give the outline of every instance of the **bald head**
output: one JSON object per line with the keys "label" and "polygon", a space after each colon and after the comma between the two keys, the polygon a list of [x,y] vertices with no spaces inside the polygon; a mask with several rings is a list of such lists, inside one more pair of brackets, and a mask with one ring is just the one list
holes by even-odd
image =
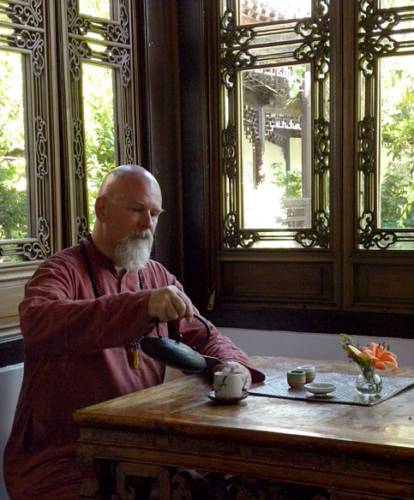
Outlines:
{"label": "bald head", "polygon": [[149,171],[138,165],[124,165],[108,173],[102,183],[95,205],[96,220],[92,233],[93,240],[99,249],[107,256],[115,261],[115,247],[125,238],[147,232],[154,234],[158,222],[158,218],[162,211],[162,198],[160,186],[155,178]]}
{"label": "bald head", "polygon": [[144,184],[152,184],[155,186],[161,191],[158,183],[154,176],[147,170],[141,166],[137,165],[123,165],[113,170],[107,174],[102,183],[99,191],[98,196],[116,197],[123,192],[125,183],[132,181],[137,182],[141,182]]}

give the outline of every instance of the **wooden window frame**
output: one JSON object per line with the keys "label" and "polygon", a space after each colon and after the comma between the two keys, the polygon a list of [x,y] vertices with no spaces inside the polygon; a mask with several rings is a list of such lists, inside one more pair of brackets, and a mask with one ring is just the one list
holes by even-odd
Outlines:
{"label": "wooden window frame", "polygon": [[[197,176],[189,167],[183,177],[186,199],[191,200],[191,215],[184,211],[184,248],[186,259],[186,289],[203,312],[219,326],[327,332],[342,332],[412,338],[414,303],[413,275],[414,257],[412,251],[363,251],[357,247],[358,212],[355,191],[357,171],[357,126],[356,101],[357,69],[352,64],[356,51],[355,33],[357,18],[356,1],[334,0],[330,1],[333,23],[331,38],[331,63],[333,98],[330,109],[337,118],[331,122],[331,200],[331,247],[329,252],[315,252],[311,249],[301,252],[274,250],[267,252],[258,250],[224,249],[222,217],[218,212],[218,203],[222,198],[221,183],[222,139],[219,132],[221,126],[219,109],[220,81],[219,41],[220,23],[218,3],[200,0],[196,2],[181,2],[182,23],[190,11],[192,22],[199,30],[195,34],[193,27],[182,29],[181,61],[188,55],[188,43],[201,54],[197,64],[181,66],[183,77],[192,83],[192,92],[198,91],[202,97],[199,108],[200,125],[193,120],[191,127],[185,127],[186,135],[183,141],[183,158],[193,159],[196,147],[203,167]],[[183,109],[183,123],[191,120],[190,113]],[[203,197],[195,198],[201,187]],[[198,237],[191,237],[196,228]],[[194,285],[195,272],[199,278]]]}

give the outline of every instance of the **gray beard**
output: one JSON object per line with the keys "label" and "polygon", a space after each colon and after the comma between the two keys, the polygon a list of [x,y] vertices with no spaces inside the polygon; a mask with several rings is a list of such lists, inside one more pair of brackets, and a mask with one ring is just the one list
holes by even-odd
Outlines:
{"label": "gray beard", "polygon": [[145,230],[138,234],[133,233],[126,237],[115,247],[114,254],[116,265],[130,271],[137,271],[143,269],[149,260],[153,243],[153,236],[149,230]]}

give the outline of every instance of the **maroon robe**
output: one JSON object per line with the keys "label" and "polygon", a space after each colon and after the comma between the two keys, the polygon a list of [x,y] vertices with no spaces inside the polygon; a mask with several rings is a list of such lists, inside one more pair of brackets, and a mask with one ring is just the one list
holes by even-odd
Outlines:
{"label": "maroon robe", "polygon": [[[139,365],[134,369],[132,349],[129,345],[142,335],[155,333],[154,324],[148,321],[147,311],[150,290],[172,284],[182,290],[181,284],[159,263],[150,261],[142,272],[143,287],[141,291],[137,272],[127,272],[119,279],[113,264],[94,245],[89,239],[83,239],[85,248],[101,297],[96,298],[78,245],[53,255],[40,266],[26,286],[25,297],[19,308],[25,351],[24,376],[12,430],[4,455],[4,476],[11,500],[66,500],[77,498],[80,480],[76,459],[76,444],[78,429],[71,417],[75,410],[163,383],[165,367],[139,350]],[[247,356],[211,325],[211,338],[202,350],[203,354],[217,357],[224,361],[238,361],[250,369],[254,381],[261,381],[265,376],[251,365]],[[180,330],[186,344],[197,345],[205,336],[205,328],[196,319],[191,323],[181,319]],[[160,334],[168,336],[166,324],[160,324]]]}

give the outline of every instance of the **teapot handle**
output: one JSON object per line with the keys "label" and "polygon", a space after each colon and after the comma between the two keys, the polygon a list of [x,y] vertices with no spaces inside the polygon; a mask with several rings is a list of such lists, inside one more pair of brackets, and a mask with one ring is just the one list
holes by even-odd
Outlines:
{"label": "teapot handle", "polygon": [[[194,314],[194,318],[203,324],[206,330],[206,337],[197,345],[192,347],[193,350],[197,351],[207,343],[210,337],[210,328],[208,324],[205,319],[198,315]],[[169,338],[178,338],[179,332],[179,320],[176,320],[168,322],[168,334]],[[161,337],[158,329],[158,321],[156,325],[158,337]]]}

